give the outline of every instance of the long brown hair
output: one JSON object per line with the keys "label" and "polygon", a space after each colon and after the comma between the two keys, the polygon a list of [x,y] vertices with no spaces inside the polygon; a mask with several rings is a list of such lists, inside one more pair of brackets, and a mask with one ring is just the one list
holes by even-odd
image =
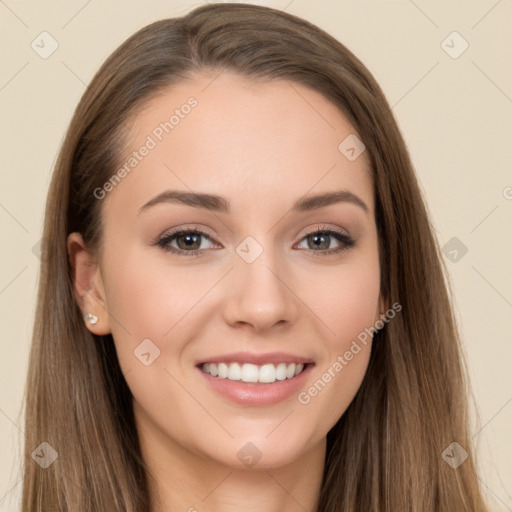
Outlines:
{"label": "long brown hair", "polygon": [[[318,512],[440,512],[483,512],[487,510],[480,492],[468,425],[467,397],[470,391],[455,318],[450,305],[449,279],[402,136],[382,91],[369,71],[343,44],[307,21],[271,8],[244,4],[219,4],[200,7],[179,18],[163,20],[148,25],[129,38],[104,62],[80,100],[61,148],[51,182],[46,207],[38,300],[26,387],[25,452],[22,511],[151,512],[147,469],[141,456],[129,389],[120,368],[111,335],[95,336],[87,330],[74,297],[66,240],[70,232],[79,231],[90,248],[101,243],[101,203],[93,193],[115,173],[123,146],[126,126],[141,106],[160,90],[199,71],[227,69],[254,79],[284,79],[311,87],[333,102],[353,125],[368,151],[376,201],[375,218],[378,231],[381,269],[381,293],[390,303],[399,302],[403,310],[376,335],[364,381],[350,406],[327,435],[327,451]],[[44,441],[58,453],[58,459],[45,470],[30,454]],[[441,455],[455,441],[469,454],[466,460],[455,469]]]}

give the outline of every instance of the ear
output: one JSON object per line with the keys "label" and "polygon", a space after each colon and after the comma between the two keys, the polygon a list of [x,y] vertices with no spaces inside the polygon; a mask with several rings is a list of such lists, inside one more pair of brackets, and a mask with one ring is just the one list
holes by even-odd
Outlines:
{"label": "ear", "polygon": [[374,323],[378,323],[376,322],[380,320],[383,321],[386,317],[386,312],[388,311],[389,307],[389,303],[388,299],[381,294],[378,301],[377,308],[375,314],[375,318]]}
{"label": "ear", "polygon": [[[82,312],[86,326],[93,334],[100,335],[105,335],[111,333],[107,301],[100,269],[95,257],[87,248],[80,233],[74,232],[69,235],[67,241],[68,256],[72,272],[72,277],[74,293],[75,298]],[[93,315],[98,319],[96,323],[89,322],[85,315]]]}
{"label": "ear", "polygon": [[390,307],[388,298],[383,296],[382,293],[379,298],[379,311],[381,315],[385,315],[387,311],[388,311]]}

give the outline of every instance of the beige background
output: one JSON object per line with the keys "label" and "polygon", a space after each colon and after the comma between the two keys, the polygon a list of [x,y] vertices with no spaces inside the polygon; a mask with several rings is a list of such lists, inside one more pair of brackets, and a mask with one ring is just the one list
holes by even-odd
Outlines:
{"label": "beige background", "polygon": [[[512,511],[512,388],[511,384],[512,252],[511,221],[512,205],[512,136],[512,4],[509,0],[453,1],[337,1],[276,0],[261,3],[301,16],[325,29],[351,49],[370,69],[387,95],[408,144],[442,246],[455,236],[469,251],[455,262],[448,261],[456,296],[456,302],[481,422],[474,425],[473,435],[481,467],[481,482],[494,511]],[[41,237],[43,206],[52,168],[66,127],[84,88],[105,58],[133,32],[154,20],[181,15],[202,2],[154,1],[134,2],[89,0],[60,2],[0,0],[0,34],[3,57],[0,69],[1,151],[0,217],[2,242],[0,280],[0,302],[2,337],[0,372],[0,512],[15,511],[22,481],[18,463],[23,433],[23,420],[19,413],[26,372],[38,272],[38,259],[33,248]],[[31,47],[31,43],[45,30],[59,43],[57,51],[44,60]],[[452,58],[445,49],[453,54],[463,48],[464,41],[452,35],[442,43],[455,30],[470,46],[457,58]]]}

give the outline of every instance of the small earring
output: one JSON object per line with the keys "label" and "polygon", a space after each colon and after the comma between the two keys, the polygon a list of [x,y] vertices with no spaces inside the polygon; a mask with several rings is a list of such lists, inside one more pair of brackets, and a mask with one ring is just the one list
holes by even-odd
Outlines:
{"label": "small earring", "polygon": [[98,322],[98,318],[97,316],[90,313],[88,313],[84,315],[84,318],[89,324],[94,325]]}

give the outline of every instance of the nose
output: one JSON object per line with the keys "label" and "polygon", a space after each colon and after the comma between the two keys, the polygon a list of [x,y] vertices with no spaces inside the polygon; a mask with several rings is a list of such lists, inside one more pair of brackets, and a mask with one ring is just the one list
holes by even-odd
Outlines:
{"label": "nose", "polygon": [[266,332],[276,326],[284,326],[295,322],[299,313],[299,306],[297,297],[293,292],[293,284],[290,272],[285,270],[284,265],[279,265],[270,250],[264,250],[260,256],[252,263],[248,263],[236,255],[235,266],[230,274],[230,280],[227,285],[229,292],[225,303],[224,314],[225,320],[229,325],[239,328],[248,326],[258,333]]}

